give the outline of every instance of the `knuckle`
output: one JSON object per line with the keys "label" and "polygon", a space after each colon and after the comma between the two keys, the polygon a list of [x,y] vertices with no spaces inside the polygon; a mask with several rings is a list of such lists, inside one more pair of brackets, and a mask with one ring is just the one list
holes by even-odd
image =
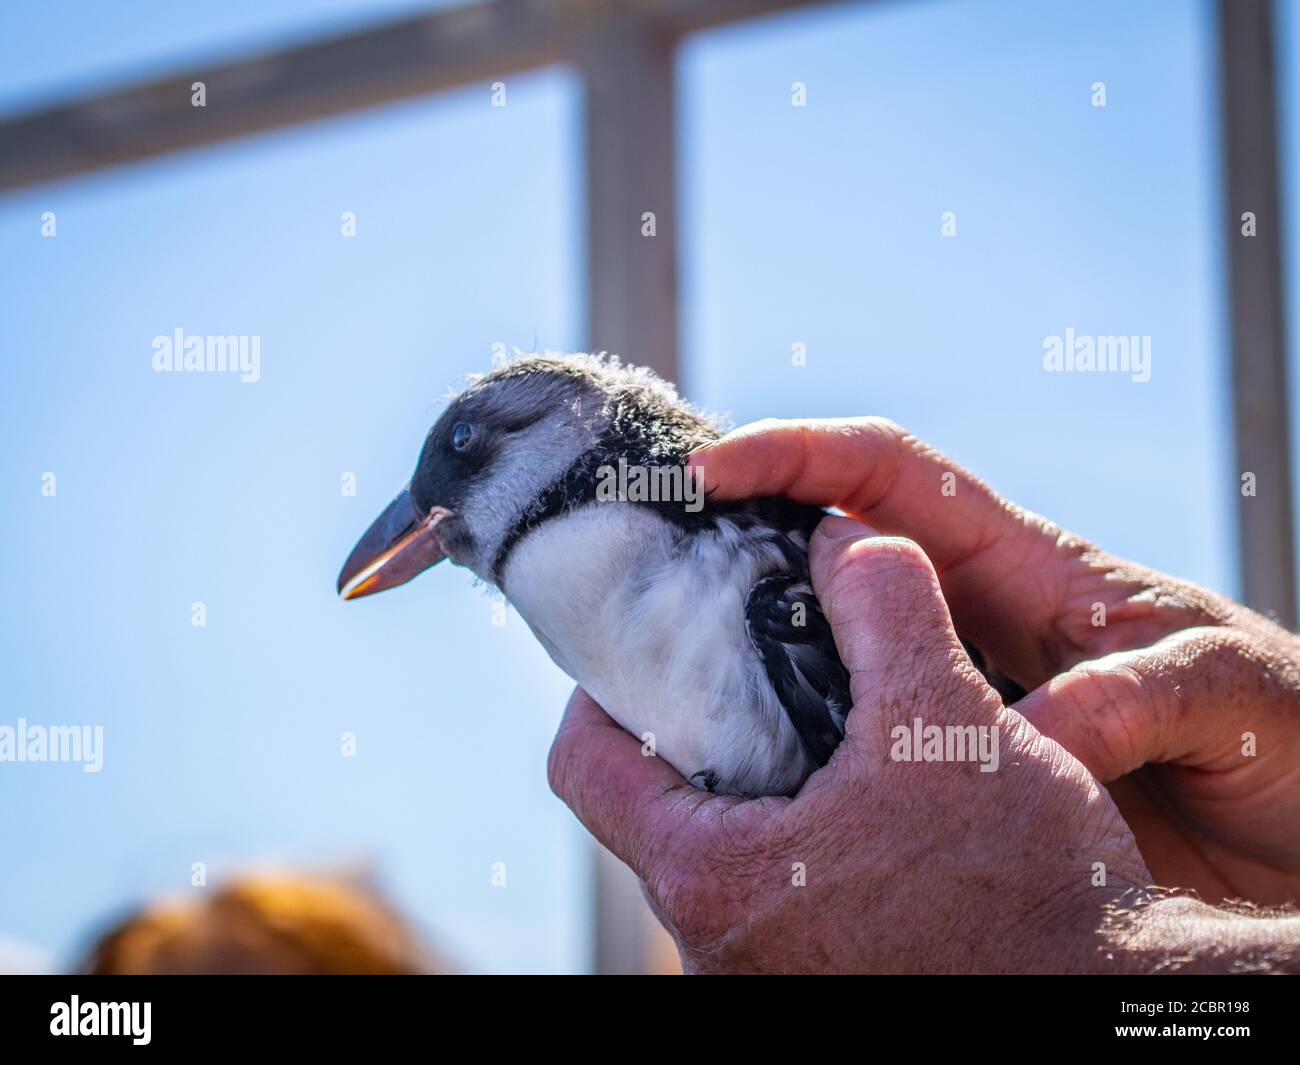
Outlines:
{"label": "knuckle", "polygon": [[1212,667],[1230,667],[1255,664],[1257,652],[1255,640],[1247,633],[1231,627],[1202,627],[1188,631],[1187,646],[1191,664]]}
{"label": "knuckle", "polygon": [[848,546],[838,561],[833,574],[836,578],[864,584],[875,584],[896,578],[912,581],[922,578],[928,584],[933,578],[933,568],[928,558],[918,544],[906,538],[889,536],[860,540]]}
{"label": "knuckle", "polygon": [[896,485],[910,441],[914,439],[897,423],[880,416],[853,420],[838,430],[850,438],[855,438],[860,450],[871,457],[861,473],[860,481],[843,503],[848,511],[863,514],[868,513],[885,500]]}
{"label": "knuckle", "polygon": [[1175,665],[1183,675],[1193,677],[1196,683],[1189,686],[1203,697],[1205,703],[1214,704],[1231,699],[1270,700],[1280,695],[1292,697],[1297,685],[1295,663],[1286,655],[1279,655],[1274,646],[1253,632],[1230,626],[1218,626],[1184,630],[1182,643],[1176,652]]}
{"label": "knuckle", "polygon": [[901,445],[903,441],[909,439],[910,435],[901,425],[891,419],[880,416],[872,416],[862,420],[860,424],[860,430],[888,443]]}

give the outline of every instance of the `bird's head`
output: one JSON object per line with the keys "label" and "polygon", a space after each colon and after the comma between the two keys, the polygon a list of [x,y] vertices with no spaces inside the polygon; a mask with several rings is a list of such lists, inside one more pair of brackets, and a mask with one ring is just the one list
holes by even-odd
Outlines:
{"label": "bird's head", "polygon": [[427,435],[409,483],[370,526],[344,564],[337,587],[345,599],[358,598],[405,583],[447,556],[487,580],[492,579],[492,563],[522,511],[593,446],[603,429],[605,402],[598,381],[560,358],[534,357],[517,360],[479,379],[452,400]]}

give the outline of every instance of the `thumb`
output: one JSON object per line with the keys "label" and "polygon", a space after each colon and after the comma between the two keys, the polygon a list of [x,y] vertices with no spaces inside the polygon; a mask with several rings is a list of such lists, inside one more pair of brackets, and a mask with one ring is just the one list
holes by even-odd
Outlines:
{"label": "thumb", "polygon": [[1079,664],[1033,691],[1015,706],[1041,733],[1059,742],[1103,783],[1109,783],[1147,763],[1174,763],[1203,770],[1229,769],[1243,765],[1242,744],[1248,728],[1265,738],[1268,748],[1281,748],[1278,710],[1292,705],[1269,670],[1262,667],[1259,651],[1250,639],[1230,628],[1197,628],[1179,631],[1147,648],[1117,652]]}
{"label": "thumb", "polygon": [[821,522],[810,542],[810,572],[814,590],[831,627],[840,656],[849,673],[855,713],[849,716],[848,733],[869,724],[871,736],[879,733],[882,716],[893,723],[894,711],[924,710],[928,717],[937,711],[951,721],[987,715],[981,708],[991,693],[958,640],[935,570],[919,545],[904,538],[878,536],[870,527],[847,517],[829,516]]}

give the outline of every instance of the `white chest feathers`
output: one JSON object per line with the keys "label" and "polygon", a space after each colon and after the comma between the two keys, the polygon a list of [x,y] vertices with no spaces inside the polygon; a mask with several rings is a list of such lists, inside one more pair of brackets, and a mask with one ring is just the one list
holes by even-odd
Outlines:
{"label": "white chest feathers", "polygon": [[727,793],[772,794],[788,792],[806,776],[812,766],[746,632],[745,598],[757,580],[784,567],[776,548],[748,538],[731,522],[721,518],[716,529],[685,535],[644,506],[596,502],[539,526],[515,545],[502,574],[503,590],[555,662],[594,697],[615,720],[696,785]]}

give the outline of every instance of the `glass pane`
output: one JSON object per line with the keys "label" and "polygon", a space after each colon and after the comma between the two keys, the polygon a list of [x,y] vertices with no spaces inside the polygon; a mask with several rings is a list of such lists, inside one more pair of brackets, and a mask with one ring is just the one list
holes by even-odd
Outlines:
{"label": "glass pane", "polygon": [[[191,863],[206,862],[210,883],[255,863],[368,865],[452,960],[472,970],[572,970],[587,962],[588,840],[546,785],[545,755],[570,687],[514,613],[501,617],[464,571],[445,566],[384,597],[343,605],[333,583],[350,546],[406,480],[441,396],[465,372],[488,368],[493,347],[580,347],[577,86],[566,72],[511,79],[507,108],[492,109],[486,87],[35,190],[0,203],[7,295],[0,330],[8,357],[0,408],[0,483],[4,484],[0,667],[6,680],[5,723],[103,725],[103,771],[68,765],[6,765],[0,781],[7,863],[0,879],[0,938],[29,942],[70,963],[96,924],[161,891],[190,892]],[[257,374],[154,372],[154,340],[180,329],[188,336],[246,336],[260,343]],[[56,237],[42,237],[42,213],[55,213]],[[42,474],[55,474],[56,495],[42,496]],[[496,862],[505,863],[506,887],[491,886]],[[343,236],[344,212],[356,215],[356,237]],[[342,755],[344,733],[356,735],[356,757]]]}
{"label": "glass pane", "polygon": [[[836,7],[708,34],[691,42],[682,59],[685,341],[689,395],[742,421],[764,416],[880,414],[892,417],[982,475],[1004,494],[1115,551],[1231,593],[1235,587],[1231,529],[1233,496],[1218,242],[1216,64],[1209,7],[1199,3],[1051,5],[1001,0],[977,4],[938,2]],[[1073,336],[1150,338],[1150,379],[1131,373],[1045,372],[1045,342]],[[796,81],[806,86],[806,107],[794,106]],[[806,366],[791,365],[797,344],[806,346]]]}

